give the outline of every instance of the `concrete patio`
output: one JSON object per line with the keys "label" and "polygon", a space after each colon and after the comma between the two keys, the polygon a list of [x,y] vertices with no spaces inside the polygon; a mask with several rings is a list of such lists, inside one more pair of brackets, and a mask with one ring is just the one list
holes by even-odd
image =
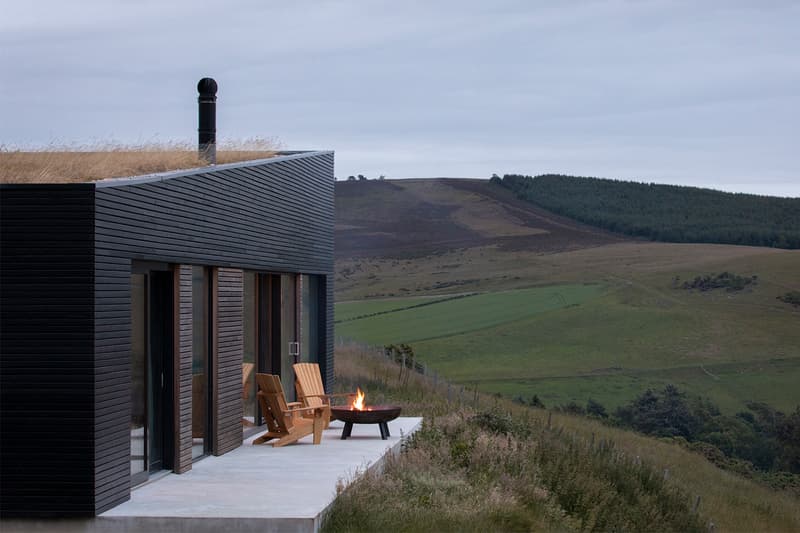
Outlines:
{"label": "concrete patio", "polygon": [[301,439],[298,444],[277,448],[267,445],[251,445],[252,437],[241,447],[223,456],[205,458],[196,463],[190,472],[180,475],[170,474],[135,489],[129,501],[91,520],[77,521],[3,523],[3,531],[13,531],[15,526],[41,531],[132,532],[136,531],[159,532],[312,532],[318,530],[323,514],[335,498],[337,484],[350,482],[361,472],[380,465],[387,454],[399,451],[402,439],[419,429],[422,418],[397,418],[388,424],[392,436],[382,441],[377,425],[355,425],[350,439],[340,440],[343,423],[334,421],[324,433],[322,444],[314,447],[311,436]]}

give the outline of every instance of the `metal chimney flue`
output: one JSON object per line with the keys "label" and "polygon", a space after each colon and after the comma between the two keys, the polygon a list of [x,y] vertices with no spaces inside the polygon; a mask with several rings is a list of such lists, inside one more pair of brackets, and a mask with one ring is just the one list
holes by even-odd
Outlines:
{"label": "metal chimney flue", "polygon": [[212,78],[201,78],[197,85],[197,89],[199,94],[198,99],[199,123],[198,130],[198,149],[200,156],[210,164],[216,164],[216,95],[218,88],[216,81]]}

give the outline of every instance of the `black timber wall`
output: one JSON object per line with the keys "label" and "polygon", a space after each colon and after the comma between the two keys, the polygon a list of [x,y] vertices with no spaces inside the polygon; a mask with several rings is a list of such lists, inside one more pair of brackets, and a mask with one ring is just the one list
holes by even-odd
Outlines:
{"label": "black timber wall", "polygon": [[94,186],[90,184],[75,185],[0,185],[0,514],[5,517],[27,516],[94,515],[94,299]]}
{"label": "black timber wall", "polygon": [[97,439],[95,459],[96,514],[108,509],[129,498],[130,342],[130,268],[132,260],[147,260],[189,265],[195,264],[273,272],[300,272],[324,276],[326,320],[321,324],[322,366],[330,388],[333,374],[333,256],[334,200],[333,152],[313,152],[281,157],[254,163],[226,165],[210,170],[177,173],[161,177],[101,182],[96,183],[95,258],[95,329],[95,432]]}

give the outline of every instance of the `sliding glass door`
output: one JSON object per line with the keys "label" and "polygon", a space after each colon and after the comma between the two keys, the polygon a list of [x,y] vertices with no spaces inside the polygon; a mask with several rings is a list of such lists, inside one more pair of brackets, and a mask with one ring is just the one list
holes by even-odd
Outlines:
{"label": "sliding glass door", "polygon": [[311,275],[300,275],[301,291],[301,303],[300,344],[300,360],[303,362],[309,362],[316,363],[320,362],[319,357],[319,334],[318,330],[320,309],[319,302],[319,293],[320,289],[319,276]]}
{"label": "sliding glass door", "polygon": [[242,402],[243,426],[260,425],[261,421],[258,411],[255,373],[267,373],[279,375],[288,401],[295,400],[294,372],[292,366],[295,362],[319,362],[320,291],[322,286],[319,276],[309,275],[245,272],[244,277]]}
{"label": "sliding glass door", "polygon": [[172,468],[174,451],[173,391],[173,273],[167,264],[133,264],[130,281],[131,367],[131,405],[130,436],[131,478],[134,485],[146,481],[150,472]]}
{"label": "sliding glass door", "polygon": [[243,415],[242,423],[245,428],[261,424],[255,421],[258,416],[255,375],[257,371],[257,362],[259,330],[258,325],[259,321],[258,304],[258,281],[260,276],[253,272],[245,272],[243,279],[243,354],[242,387]]}
{"label": "sliding glass door", "polygon": [[193,266],[192,271],[192,330],[193,334],[192,347],[192,460],[202,457],[210,452],[211,440],[210,430],[211,426],[210,413],[211,383],[211,359],[210,355],[211,335],[210,321],[211,311],[210,305],[212,290],[209,269],[201,266]]}
{"label": "sliding glass door", "polygon": [[292,365],[299,361],[299,347],[297,331],[297,276],[293,274],[281,274],[280,279],[280,308],[276,311],[280,312],[280,329],[281,343],[280,356],[281,360],[280,371],[281,381],[287,401],[294,401],[296,397],[294,382],[294,373]]}
{"label": "sliding glass door", "polygon": [[147,365],[147,276],[143,274],[131,274],[131,419],[130,423],[131,443],[131,467],[132,485],[137,485],[147,480],[147,428],[147,383],[146,379]]}

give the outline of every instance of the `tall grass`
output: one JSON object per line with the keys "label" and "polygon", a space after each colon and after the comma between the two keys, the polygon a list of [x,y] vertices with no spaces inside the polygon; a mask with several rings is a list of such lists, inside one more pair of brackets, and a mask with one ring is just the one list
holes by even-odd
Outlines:
{"label": "tall grass", "polygon": [[[43,148],[31,150],[0,146],[0,183],[69,183],[84,182],[117,177],[125,177],[207,166],[206,161],[199,157],[196,147],[189,143],[175,142],[134,144],[106,143],[92,145],[64,146],[53,145]],[[221,164],[273,157],[280,144],[272,139],[254,138],[223,143],[217,148],[217,163]]]}
{"label": "tall grass", "polygon": [[403,453],[389,460],[382,473],[367,473],[339,495],[323,527],[327,531],[447,531],[562,530],[705,531],[713,524],[716,531],[800,531],[800,502],[789,494],[775,491],[715,467],[705,459],[678,446],[580,418],[517,405],[499,398],[450,388],[413,373],[407,374],[381,356],[351,346],[337,349],[337,387],[348,390],[356,384],[367,390],[368,403],[400,403],[405,414],[426,416],[425,427],[406,443]]}

